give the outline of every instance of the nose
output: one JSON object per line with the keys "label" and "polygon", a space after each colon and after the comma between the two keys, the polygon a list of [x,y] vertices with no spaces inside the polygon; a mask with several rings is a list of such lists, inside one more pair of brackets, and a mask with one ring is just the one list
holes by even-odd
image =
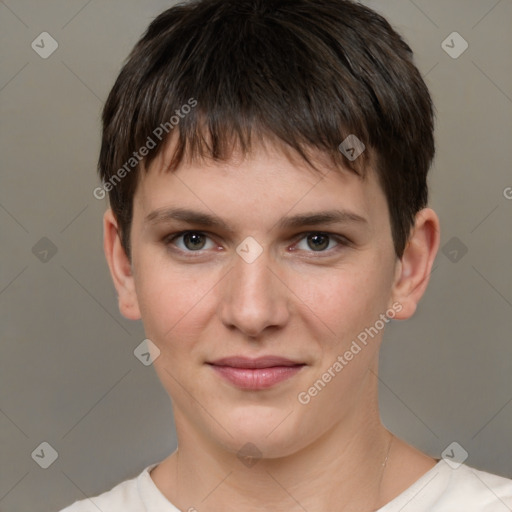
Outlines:
{"label": "nose", "polygon": [[237,254],[234,257],[233,266],[221,283],[221,297],[219,305],[219,315],[224,325],[232,330],[237,329],[246,337],[253,338],[261,338],[265,330],[281,328],[288,322],[291,292],[280,275],[277,266],[268,255],[268,251],[264,250],[257,259],[249,263]]}

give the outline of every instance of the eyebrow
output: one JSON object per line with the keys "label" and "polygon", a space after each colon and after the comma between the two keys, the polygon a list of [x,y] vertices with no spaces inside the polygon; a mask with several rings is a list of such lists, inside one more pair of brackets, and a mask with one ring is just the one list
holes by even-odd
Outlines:
{"label": "eyebrow", "polygon": [[[145,225],[154,225],[175,220],[183,221],[187,223],[202,226],[221,229],[233,235],[234,230],[223,220],[217,216],[206,213],[183,208],[161,208],[153,211],[146,216],[144,222]],[[368,224],[368,221],[363,217],[353,212],[345,210],[326,210],[328,211],[307,212],[288,217],[284,217],[277,222],[277,226],[281,229],[289,229],[322,224],[349,223]]]}

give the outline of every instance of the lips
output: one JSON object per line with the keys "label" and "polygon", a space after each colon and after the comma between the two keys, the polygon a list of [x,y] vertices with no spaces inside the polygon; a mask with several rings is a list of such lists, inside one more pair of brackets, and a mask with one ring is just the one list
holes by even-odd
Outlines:
{"label": "lips", "polygon": [[236,368],[252,368],[254,369],[276,367],[288,367],[303,364],[278,356],[264,356],[253,359],[240,356],[236,356],[234,357],[229,357],[220,359],[208,364],[212,364],[216,366],[226,366]]}
{"label": "lips", "polygon": [[232,384],[241,389],[250,390],[260,390],[272,387],[296,375],[305,365],[289,359],[277,356],[265,356],[253,359],[240,356],[219,359],[208,363],[217,374]]}

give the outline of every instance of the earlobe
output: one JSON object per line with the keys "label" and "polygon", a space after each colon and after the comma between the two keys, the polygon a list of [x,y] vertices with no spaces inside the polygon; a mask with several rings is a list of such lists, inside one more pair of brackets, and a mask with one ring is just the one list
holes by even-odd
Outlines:
{"label": "earlobe", "polygon": [[103,225],[104,229],[103,238],[104,251],[113,281],[115,287],[118,295],[119,310],[126,319],[137,320],[141,318],[135,287],[134,279],[130,262],[122,245],[118,227],[117,221],[110,207],[105,213],[103,219]]}
{"label": "earlobe", "polygon": [[428,207],[416,213],[415,222],[401,260],[397,264],[397,270],[393,287],[393,300],[401,304],[402,308],[395,318],[400,319],[410,318],[414,313],[419,302],[425,291],[428,284],[433,263],[438,250],[440,239],[439,219],[434,211]]}

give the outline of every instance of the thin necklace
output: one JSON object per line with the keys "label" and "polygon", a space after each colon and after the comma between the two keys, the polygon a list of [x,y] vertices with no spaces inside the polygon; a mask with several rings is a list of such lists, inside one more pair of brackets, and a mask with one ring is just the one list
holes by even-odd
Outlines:
{"label": "thin necklace", "polygon": [[[389,455],[392,443],[394,438],[393,434],[391,434],[391,439],[389,443],[387,454],[385,459],[383,463],[382,462],[382,466],[386,466],[386,465]],[[382,476],[381,479],[382,481]],[[384,472],[383,473],[384,475]]]}
{"label": "thin necklace", "polygon": [[[389,443],[387,452],[386,457],[384,461],[381,465],[383,466],[383,471],[382,471],[379,483],[378,489],[377,504],[380,497],[380,491],[383,478],[385,472],[388,459],[392,443],[394,438],[393,434],[391,434],[391,439]],[[374,508],[373,512],[378,512],[379,508]]]}

